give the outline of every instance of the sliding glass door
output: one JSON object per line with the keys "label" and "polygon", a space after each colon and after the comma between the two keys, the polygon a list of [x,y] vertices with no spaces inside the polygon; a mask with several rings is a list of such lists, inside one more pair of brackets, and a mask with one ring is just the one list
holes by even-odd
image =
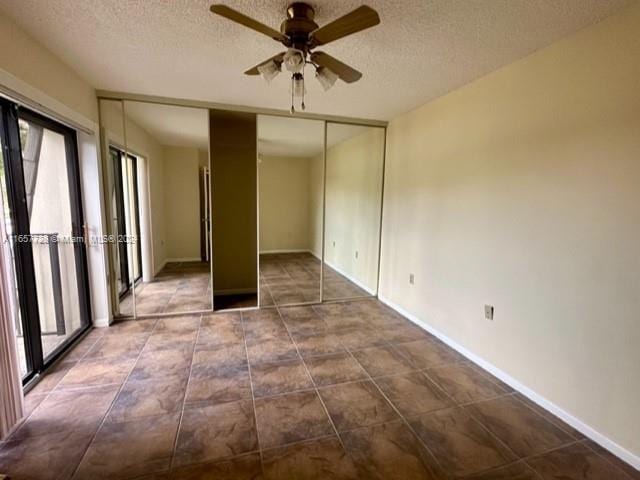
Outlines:
{"label": "sliding glass door", "polygon": [[22,347],[22,368],[25,381],[42,371],[76,338],[89,326],[90,315],[85,247],[76,136],[75,131],[50,119],[18,106],[6,100],[1,100],[2,175],[4,195],[5,222],[14,262],[18,317],[16,321],[18,344]]}
{"label": "sliding glass door", "polygon": [[140,225],[139,202],[137,171],[137,158],[131,154],[127,155],[119,149],[111,146],[109,150],[114,174],[114,185],[112,203],[112,207],[117,214],[115,218],[115,229],[118,235],[118,248],[117,277],[119,297],[123,298],[130,290],[131,286],[135,284],[142,277],[142,258],[140,238]]}

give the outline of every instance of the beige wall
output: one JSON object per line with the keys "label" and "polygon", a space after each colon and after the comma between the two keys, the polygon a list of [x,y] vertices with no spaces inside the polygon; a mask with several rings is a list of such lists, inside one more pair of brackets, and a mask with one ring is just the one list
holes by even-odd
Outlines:
{"label": "beige wall", "polygon": [[[377,287],[378,254],[384,147],[384,128],[370,128],[365,132],[334,145],[327,150],[326,182],[325,248],[325,262],[374,294]],[[328,123],[327,130],[328,140],[333,135],[338,135],[342,125]]]}
{"label": "beige wall", "polygon": [[[127,148],[133,153],[143,157],[147,167],[149,194],[149,200],[151,212],[151,230],[154,274],[158,272],[165,263],[167,256],[164,211],[164,167],[163,148],[158,141],[128,117],[126,123],[126,134]],[[122,109],[119,102],[102,100],[100,105],[101,123],[105,131],[105,140],[120,148],[124,147],[124,138],[122,120]],[[111,171],[105,173],[111,175]]]}
{"label": "beige wall", "polygon": [[260,236],[260,252],[267,252],[309,249],[310,224],[309,213],[309,178],[310,160],[305,158],[262,156],[259,164]]}
{"label": "beige wall", "polygon": [[151,235],[154,269],[156,273],[165,263],[167,256],[165,214],[164,216],[165,204],[163,192],[163,186],[165,181],[163,148],[157,140],[137,124],[127,117],[126,127],[127,147],[132,153],[144,157],[147,167],[151,224]]}
{"label": "beige wall", "polygon": [[204,149],[199,149],[198,152],[198,160],[199,166],[204,167],[208,167],[209,165],[209,154],[208,150]]}
{"label": "beige wall", "polygon": [[[636,3],[618,14],[424,106],[394,119],[389,126],[385,197],[381,294],[629,451],[640,455],[640,320],[640,34],[640,4]],[[483,304],[495,305],[495,321],[484,320]],[[408,285],[409,273],[415,273],[415,286]]]}
{"label": "beige wall", "polygon": [[324,158],[324,154],[319,154],[309,159],[309,180],[308,184],[309,194],[309,248],[312,254],[319,259],[322,259],[323,209],[323,205],[324,185],[323,180]]}
{"label": "beige wall", "polygon": [[97,122],[98,118],[97,102],[94,88],[83,79],[74,71],[4,15],[0,14],[0,46],[0,68],[48,95],[88,119]]}
{"label": "beige wall", "polygon": [[164,167],[164,181],[163,185],[164,209],[163,214],[164,218],[167,259],[175,261],[200,260],[200,217],[199,166],[201,155],[197,148],[183,147],[164,147],[163,149]]}

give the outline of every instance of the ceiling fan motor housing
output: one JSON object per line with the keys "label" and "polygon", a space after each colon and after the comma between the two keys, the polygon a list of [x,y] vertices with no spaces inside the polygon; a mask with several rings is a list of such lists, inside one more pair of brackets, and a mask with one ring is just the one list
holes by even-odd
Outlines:
{"label": "ceiling fan motor housing", "polygon": [[301,50],[306,54],[309,47],[309,34],[319,27],[314,21],[315,11],[310,5],[302,2],[296,2],[289,5],[287,9],[287,19],[282,23],[280,28],[281,32],[289,38],[291,47]]}

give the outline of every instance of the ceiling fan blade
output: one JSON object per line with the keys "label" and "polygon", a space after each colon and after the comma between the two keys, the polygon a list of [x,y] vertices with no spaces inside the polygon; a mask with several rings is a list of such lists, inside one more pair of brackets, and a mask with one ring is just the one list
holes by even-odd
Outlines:
{"label": "ceiling fan blade", "polygon": [[274,61],[280,63],[282,63],[283,58],[286,52],[282,52],[260,63],[248,70],[243,73],[246,75],[259,75],[258,67],[269,62],[273,60]]}
{"label": "ceiling fan blade", "polygon": [[374,26],[380,23],[380,19],[378,13],[370,7],[365,5],[360,7],[345,15],[319,28],[311,33],[312,44],[315,46],[323,45]]}
{"label": "ceiling fan blade", "polygon": [[221,16],[254,30],[270,37],[278,41],[286,41],[287,37],[280,32],[249,17],[224,5],[214,4],[210,8],[211,12]]}
{"label": "ceiling fan blade", "polygon": [[338,77],[347,83],[352,83],[357,81],[362,77],[362,73],[343,63],[331,56],[323,52],[313,52],[310,56],[311,60],[318,65],[329,69],[339,76]]}

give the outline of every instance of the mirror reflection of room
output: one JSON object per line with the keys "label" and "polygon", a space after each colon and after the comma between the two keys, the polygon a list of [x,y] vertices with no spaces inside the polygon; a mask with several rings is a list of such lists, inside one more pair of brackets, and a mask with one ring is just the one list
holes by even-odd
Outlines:
{"label": "mirror reflection of room", "polygon": [[324,148],[324,121],[261,115],[258,119],[259,212],[260,290],[260,306],[266,306],[311,303],[320,301],[320,280],[322,245],[322,207]]}
{"label": "mirror reflection of room", "polygon": [[327,122],[327,136],[325,202],[325,232],[323,283],[323,300],[335,300],[377,295],[383,172],[385,140],[385,132],[383,128],[360,126]]}
{"label": "mirror reflection of room", "polygon": [[120,316],[136,316],[210,310],[212,305],[210,258],[208,118],[206,110],[153,104],[141,102],[124,102],[125,130],[121,140],[117,137],[107,140],[111,175],[110,187],[112,216],[111,233],[117,235],[118,241],[113,249],[115,259],[113,267],[116,275],[116,301]]}

